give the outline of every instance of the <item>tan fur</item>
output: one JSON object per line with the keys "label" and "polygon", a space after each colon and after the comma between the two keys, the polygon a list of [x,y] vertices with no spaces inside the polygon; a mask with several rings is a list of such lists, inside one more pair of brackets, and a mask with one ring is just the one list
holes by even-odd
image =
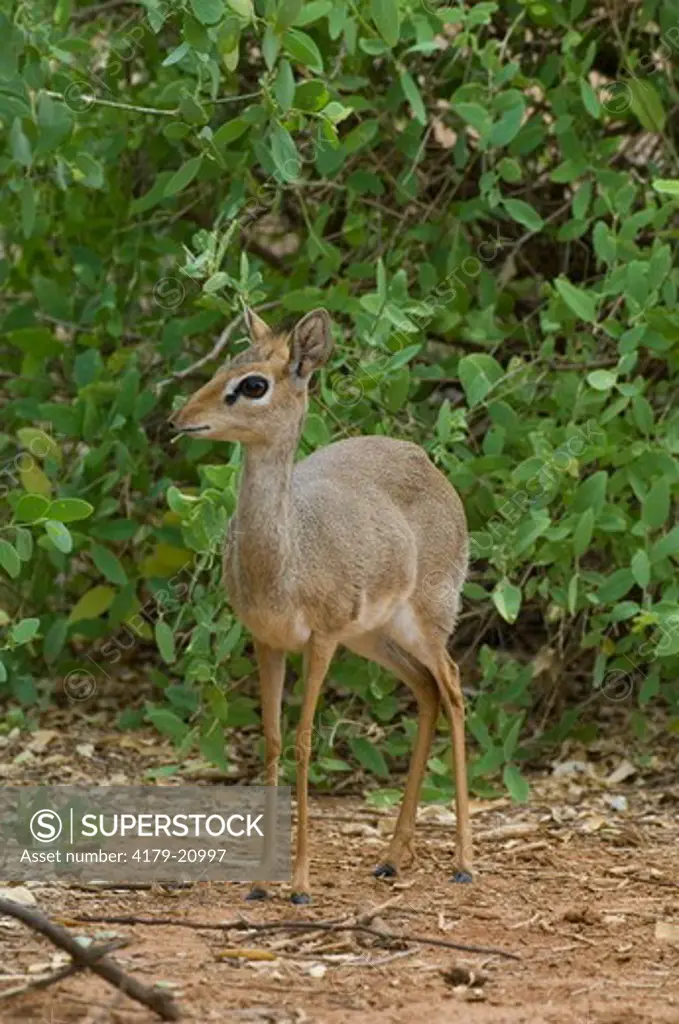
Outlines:
{"label": "tan fur", "polygon": [[[294,458],[306,409],[309,376],[327,360],[332,345],[328,313],[322,310],[307,314],[290,335],[274,335],[256,314],[247,313],[253,346],[233,359],[173,417],[176,430],[202,428],[196,436],[244,442],[244,467],[237,510],[230,524],[224,558],[224,579],[234,611],[253,634],[260,670],[268,784],[276,785],[280,742],[280,709],[286,651],[304,650],[305,692],[297,742],[298,840],[293,890],[309,893],[306,784],[314,710],[322,682],[338,644],[388,667],[413,690],[419,704],[418,733],[401,812],[387,859],[397,869],[412,842],[419,791],[441,703],[452,732],[456,783],[458,869],[470,872],[471,844],[468,820],[462,696],[457,669],[447,653],[446,642],[455,625],[469,556],[464,509],[455,490],[418,445],[381,436],[362,436],[332,444],[295,464]],[[231,406],[223,398],[245,375],[258,374],[271,382],[266,397],[256,402],[240,396]]]}

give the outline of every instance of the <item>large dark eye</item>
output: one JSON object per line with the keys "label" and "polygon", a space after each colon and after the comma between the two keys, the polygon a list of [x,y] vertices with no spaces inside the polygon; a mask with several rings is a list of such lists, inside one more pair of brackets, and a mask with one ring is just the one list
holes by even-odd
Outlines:
{"label": "large dark eye", "polygon": [[267,393],[269,386],[269,382],[266,378],[256,375],[252,375],[243,379],[239,384],[236,390],[239,394],[248,399],[257,399],[262,397]]}

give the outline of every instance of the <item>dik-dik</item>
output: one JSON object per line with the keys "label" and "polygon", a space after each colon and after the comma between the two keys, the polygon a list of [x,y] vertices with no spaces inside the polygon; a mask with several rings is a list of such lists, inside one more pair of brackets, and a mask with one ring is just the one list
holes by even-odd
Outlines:
{"label": "dik-dik", "polygon": [[332,347],[330,317],[324,309],[306,315],[290,333],[274,333],[253,311],[245,313],[252,346],[232,359],[174,415],[171,424],[179,432],[222,441],[236,441],[244,445],[244,463],[237,508],[229,527],[224,557],[224,580],[234,612],[252,633],[259,668],[267,785],[277,785],[280,748],[280,719],[286,652],[303,651],[304,693],[296,743],[297,841],[291,900],[300,904],[310,900],[308,840],[308,785],[309,743],[318,696],[338,645],[380,664],[410,687],[418,704],[417,732],[399,818],[385,860],[375,869],[375,876],[395,875],[413,841],[419,794],[441,704],[451,729],[456,791],[456,882],[471,882],[471,847],[466,774],[463,700],[458,671],[445,646],[455,625],[468,559],[468,536],[462,503],[454,489],[421,448],[412,443],[379,436],[360,436],[334,443],[295,463],[295,455],[308,403],[308,387],[312,373],[326,362]]}

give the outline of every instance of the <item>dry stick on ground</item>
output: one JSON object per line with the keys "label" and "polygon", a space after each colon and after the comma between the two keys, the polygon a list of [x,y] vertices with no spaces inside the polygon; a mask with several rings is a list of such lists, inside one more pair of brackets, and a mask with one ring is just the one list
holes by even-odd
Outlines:
{"label": "dry stick on ground", "polygon": [[[47,975],[36,978],[27,983],[0,992],[0,1000],[49,987],[54,984],[68,977],[85,969],[84,965],[73,962]],[[107,943],[86,947],[88,955],[93,962],[113,951],[128,945],[128,940],[116,939]]]}
{"label": "dry stick on ground", "polygon": [[115,963],[102,955],[100,948],[88,949],[83,946],[68,931],[52,922],[41,912],[18,903],[10,899],[0,898],[0,915],[6,915],[20,920],[30,928],[48,938],[55,946],[68,952],[74,962],[84,968],[88,968],[111,984],[119,988],[132,998],[153,1010],[164,1020],[177,1021],[181,1016],[180,1011],[171,994],[163,990],[147,986],[128,975]]}
{"label": "dry stick on ground", "polygon": [[107,915],[79,915],[69,920],[84,923],[98,923],[160,926],[158,925],[210,930],[250,930],[260,932],[285,930],[300,931],[317,931],[333,932],[352,931],[373,936],[380,939],[390,939],[427,945],[486,955],[495,955],[514,960],[520,960],[521,956],[500,949],[457,943],[446,940],[400,933],[385,934],[385,932],[359,923],[347,923],[342,921],[314,922],[283,921],[277,922],[253,923],[242,918],[218,923],[211,923],[181,919],[150,917],[139,917],[132,915],[111,916]]}

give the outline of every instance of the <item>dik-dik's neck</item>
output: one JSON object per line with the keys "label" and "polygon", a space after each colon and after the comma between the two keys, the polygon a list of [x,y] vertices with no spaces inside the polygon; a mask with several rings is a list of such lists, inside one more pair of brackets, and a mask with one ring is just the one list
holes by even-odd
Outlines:
{"label": "dik-dik's neck", "polygon": [[277,440],[272,445],[249,445],[244,448],[244,461],[239,495],[232,536],[238,551],[238,564],[249,575],[256,574],[264,580],[280,579],[282,570],[289,565],[293,550],[293,519],[291,505],[291,483],[297,439],[296,432],[292,437]]}

